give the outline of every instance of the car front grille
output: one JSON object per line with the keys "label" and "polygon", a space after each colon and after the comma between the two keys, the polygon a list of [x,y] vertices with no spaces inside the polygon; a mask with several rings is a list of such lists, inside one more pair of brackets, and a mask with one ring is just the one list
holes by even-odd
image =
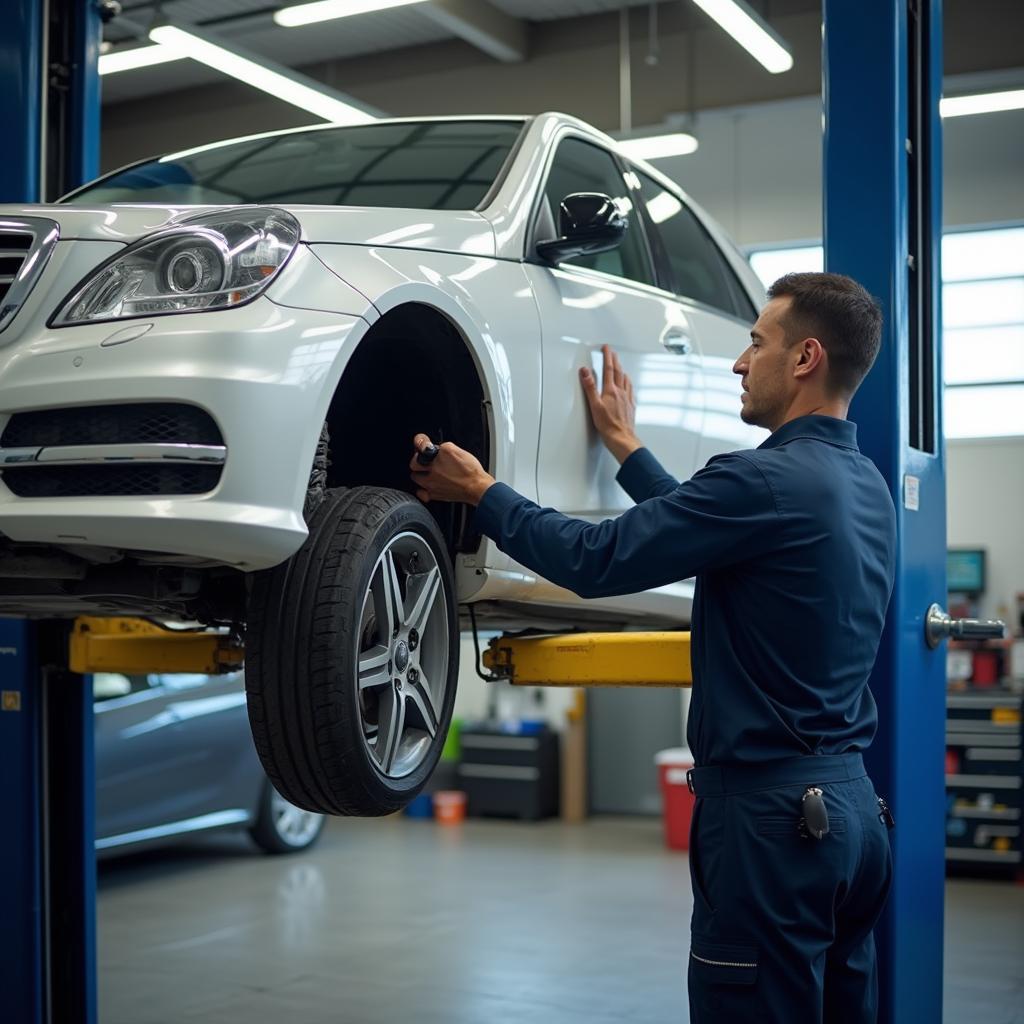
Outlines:
{"label": "car front grille", "polygon": [[59,237],[59,226],[55,221],[34,217],[4,218],[0,219],[0,333],[4,330],[18,313],[44,269]]}
{"label": "car front grille", "polygon": [[213,490],[219,482],[222,466],[132,465],[92,465],[81,466],[8,468],[3,471],[3,481],[16,496],[30,498],[106,497],[119,496],[134,497],[202,494]]}
{"label": "car front grille", "polygon": [[33,244],[34,236],[28,232],[8,231],[0,228],[0,305],[4,305],[4,300],[21,270]]}
{"label": "car front grille", "polygon": [[196,406],[178,403],[138,403],[134,404],[90,406],[16,413],[11,417],[0,438],[0,447],[6,448],[140,443],[223,444],[221,432],[210,415]]}
{"label": "car front grille", "polygon": [[[15,413],[0,435],[0,451],[59,450],[68,462],[74,458],[76,446],[100,446],[100,460],[91,452],[92,464],[6,465],[0,473],[4,484],[17,496],[31,498],[185,495],[208,493],[218,485],[223,468],[222,464],[184,464],[173,461],[119,461],[117,445],[224,446],[222,433],[210,415],[198,407],[180,403],[139,403],[65,408]],[[109,457],[102,452],[103,446],[110,446]]]}

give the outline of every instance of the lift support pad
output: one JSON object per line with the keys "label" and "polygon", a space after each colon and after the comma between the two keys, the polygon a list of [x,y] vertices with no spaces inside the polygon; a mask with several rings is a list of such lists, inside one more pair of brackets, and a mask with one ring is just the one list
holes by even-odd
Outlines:
{"label": "lift support pad", "polygon": [[244,659],[244,649],[240,641],[224,633],[196,630],[167,629],[149,620],[134,618],[107,618],[81,617],[76,619],[69,641],[69,663],[71,671],[82,674],[105,672],[144,675],[150,673],[190,673],[212,675],[241,669]]}
{"label": "lift support pad", "polygon": [[692,681],[690,632],[654,632],[586,633],[536,637],[496,637],[482,656],[484,664],[495,676],[508,680],[512,685],[566,687],[689,687]]}

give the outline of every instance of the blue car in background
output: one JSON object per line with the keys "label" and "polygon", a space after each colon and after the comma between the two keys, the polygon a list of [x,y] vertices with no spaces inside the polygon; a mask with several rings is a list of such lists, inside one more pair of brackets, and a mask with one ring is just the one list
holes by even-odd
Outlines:
{"label": "blue car in background", "polygon": [[301,809],[283,799],[273,788],[259,763],[248,722],[242,671],[227,675],[126,675],[101,672],[93,676],[95,723],[96,789],[96,848],[99,856],[166,843],[221,829],[246,829],[258,845],[268,853],[289,853],[308,848],[321,835],[325,817]]}

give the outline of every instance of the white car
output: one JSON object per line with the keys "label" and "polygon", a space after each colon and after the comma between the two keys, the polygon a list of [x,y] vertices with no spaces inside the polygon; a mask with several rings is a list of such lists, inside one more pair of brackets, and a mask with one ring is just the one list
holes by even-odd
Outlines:
{"label": "white car", "polygon": [[668,468],[684,479],[714,454],[760,440],[738,417],[740,385],[731,370],[764,295],[748,264],[704,213],[658,171],[624,158],[613,141],[579,120],[553,113],[538,116],[392,120],[356,127],[321,126],[217,143],[130,166],[87,185],[53,206],[0,206],[0,614],[48,616],[135,614],[234,626],[246,634],[249,716],[264,768],[281,794],[304,809],[374,815],[398,809],[418,792],[440,755],[455,695],[461,605],[492,628],[677,625],[688,622],[692,587],[686,582],[638,595],[585,601],[526,570],[473,531],[468,506],[424,505],[413,497],[408,464],[416,431],[474,451],[491,473],[540,503],[596,521],[621,512],[629,502],[590,422],[576,371],[588,363],[600,372],[600,345],[611,342],[637,385],[639,433]]}

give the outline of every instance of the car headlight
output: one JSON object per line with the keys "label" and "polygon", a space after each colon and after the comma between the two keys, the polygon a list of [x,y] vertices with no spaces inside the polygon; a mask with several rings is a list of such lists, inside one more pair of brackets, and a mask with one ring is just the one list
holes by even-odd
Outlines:
{"label": "car headlight", "polygon": [[238,306],[262,293],[295,249],[301,233],[297,220],[286,211],[270,208],[248,208],[232,212],[223,211],[198,216],[139,240],[92,272],[62,305],[52,322],[53,326],[185,312],[214,310]]}

